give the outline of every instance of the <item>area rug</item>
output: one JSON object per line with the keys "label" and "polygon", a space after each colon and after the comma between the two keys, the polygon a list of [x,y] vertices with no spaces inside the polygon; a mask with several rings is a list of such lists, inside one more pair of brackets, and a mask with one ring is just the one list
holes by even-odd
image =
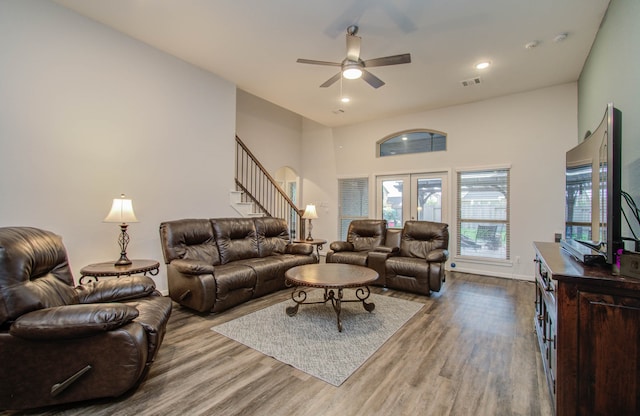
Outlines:
{"label": "area rug", "polygon": [[[213,327],[212,330],[335,386],[339,386],[354,372],[415,314],[425,305],[420,303],[379,295],[372,294],[367,301],[375,303],[375,308],[371,313],[364,310],[361,302],[343,303],[341,315],[344,331],[338,332],[335,312],[330,304],[300,305],[298,313],[293,316],[286,315],[285,308],[296,304],[291,299]],[[323,293],[322,289],[308,292],[309,300],[321,300]],[[349,291],[345,291],[345,299],[353,295]]]}

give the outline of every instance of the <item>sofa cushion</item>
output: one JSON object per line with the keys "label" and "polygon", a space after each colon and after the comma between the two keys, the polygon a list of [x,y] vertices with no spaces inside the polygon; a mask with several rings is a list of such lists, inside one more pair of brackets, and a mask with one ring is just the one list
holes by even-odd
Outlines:
{"label": "sofa cushion", "polygon": [[220,264],[220,258],[217,247],[211,222],[206,219],[182,219],[184,220],[169,221],[161,223],[160,228],[160,232],[164,257],[167,264],[175,259],[198,260],[214,265]]}
{"label": "sofa cushion", "polygon": [[369,251],[374,250],[376,246],[384,245],[386,229],[386,220],[374,220],[368,219],[366,220],[355,220],[350,223],[347,237],[347,241],[352,243],[355,251]]}
{"label": "sofa cushion", "polygon": [[280,218],[266,217],[261,218],[256,218],[255,223],[259,254],[260,258],[284,253],[290,241],[289,234],[287,228],[287,224],[285,220]]}
{"label": "sofa cushion", "polygon": [[367,265],[368,251],[344,251],[342,252],[336,252],[332,253],[330,261],[332,263],[342,263],[356,265],[365,266]]}
{"label": "sofa cushion", "polygon": [[237,261],[219,266],[215,268],[216,294],[216,301],[213,308],[213,312],[219,312],[246,301],[252,298],[256,281],[256,274],[253,268],[238,264]]}
{"label": "sofa cushion", "polygon": [[424,221],[407,221],[404,226],[400,247],[399,255],[402,257],[414,257],[423,259],[427,258],[428,253],[436,249],[447,249],[449,236],[447,224]]}
{"label": "sofa cushion", "polygon": [[387,277],[394,277],[397,275],[414,277],[417,279],[428,279],[429,265],[424,259],[413,257],[391,257],[386,260]]}
{"label": "sofa cushion", "polygon": [[238,260],[256,257],[259,257],[256,229],[254,219],[250,218],[228,218],[224,219],[211,219],[222,265]]}

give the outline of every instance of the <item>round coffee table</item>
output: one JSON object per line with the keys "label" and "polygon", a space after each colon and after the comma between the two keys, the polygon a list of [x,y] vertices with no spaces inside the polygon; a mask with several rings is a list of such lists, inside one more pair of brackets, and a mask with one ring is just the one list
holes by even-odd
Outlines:
{"label": "round coffee table", "polygon": [[[375,304],[371,302],[366,302],[370,295],[368,284],[376,280],[379,275],[373,270],[363,266],[335,263],[324,263],[322,264],[310,264],[293,267],[285,272],[285,280],[288,285],[295,286],[291,295],[292,299],[296,304],[286,308],[286,313],[290,316],[295,316],[301,304],[315,304],[331,302],[336,313],[338,330],[342,332],[343,327],[340,315],[342,302],[362,302],[365,311],[372,312],[375,308]],[[324,300],[306,302],[307,294],[304,287],[320,288],[324,289]],[[344,288],[354,288],[356,299],[343,300],[343,292]]]}

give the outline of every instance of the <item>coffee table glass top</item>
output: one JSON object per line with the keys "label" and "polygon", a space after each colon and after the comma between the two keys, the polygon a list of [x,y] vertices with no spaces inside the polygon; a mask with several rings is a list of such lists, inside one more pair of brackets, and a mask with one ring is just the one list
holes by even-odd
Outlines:
{"label": "coffee table glass top", "polygon": [[373,270],[366,267],[348,264],[332,263],[323,263],[321,264],[310,264],[294,267],[288,270],[285,274],[286,279],[293,284],[313,287],[332,288],[339,288],[358,287],[365,286],[374,281],[378,278],[378,273]]}

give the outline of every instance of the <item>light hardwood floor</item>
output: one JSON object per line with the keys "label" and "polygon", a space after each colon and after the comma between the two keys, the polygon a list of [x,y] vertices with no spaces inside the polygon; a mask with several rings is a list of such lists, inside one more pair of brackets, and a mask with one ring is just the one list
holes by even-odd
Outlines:
{"label": "light hardwood floor", "polygon": [[214,332],[210,327],[290,298],[290,290],[284,290],[247,303],[220,314],[198,315],[175,304],[163,345],[145,381],[131,394],[120,399],[79,404],[67,407],[34,411],[26,414],[63,415],[410,415],[551,415],[552,411],[533,328],[534,284],[527,282],[450,272],[441,292],[428,297],[377,288],[371,289],[375,293],[420,302],[426,305],[358,370],[339,387],[335,387]]}

